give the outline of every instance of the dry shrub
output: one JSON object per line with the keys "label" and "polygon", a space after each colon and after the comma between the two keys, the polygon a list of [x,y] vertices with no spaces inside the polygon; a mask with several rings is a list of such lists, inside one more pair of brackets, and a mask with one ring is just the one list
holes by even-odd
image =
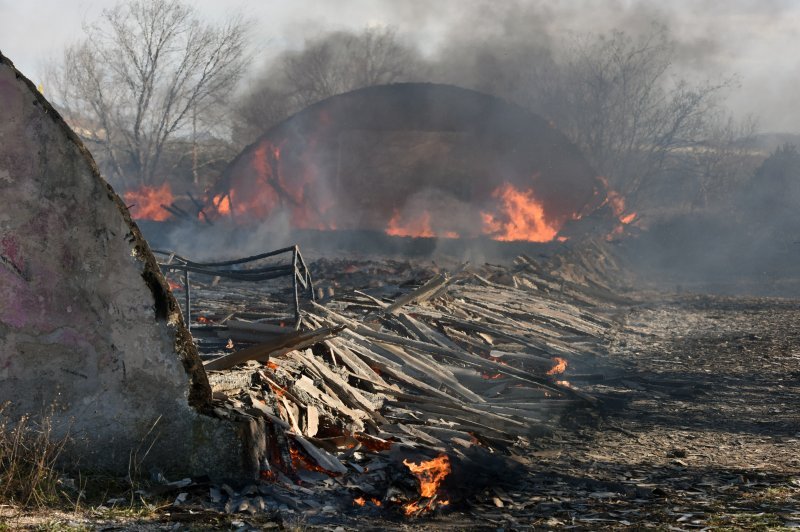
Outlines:
{"label": "dry shrub", "polygon": [[66,442],[66,437],[56,439],[53,433],[52,418],[50,413],[38,417],[24,416],[13,420],[8,413],[8,403],[0,404],[0,504],[7,504],[25,506],[41,506],[55,501],[58,497],[58,474],[55,468],[56,461]]}

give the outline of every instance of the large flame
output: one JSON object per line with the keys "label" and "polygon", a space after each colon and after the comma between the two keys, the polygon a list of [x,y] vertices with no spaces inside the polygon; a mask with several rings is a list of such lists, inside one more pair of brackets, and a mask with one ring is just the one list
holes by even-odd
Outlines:
{"label": "large flame", "polygon": [[[438,494],[441,482],[448,476],[451,471],[451,464],[448,456],[443,453],[437,457],[427,461],[423,461],[418,464],[405,459],[403,462],[415,476],[419,482],[421,499],[405,505],[404,512],[408,515],[414,514],[426,509],[432,509],[438,503],[439,507],[449,504],[449,501],[443,500],[434,501]],[[433,499],[425,503],[421,503],[422,499]]]}
{"label": "large flame", "polygon": [[536,197],[532,189],[523,191],[506,182],[491,194],[500,201],[500,207],[498,212],[481,212],[483,224],[483,232],[495,240],[508,241],[548,242],[553,240],[558,233],[560,227],[547,220],[544,207]]}
{"label": "large flame", "polygon": [[636,213],[626,212],[625,198],[610,187],[603,176],[577,186],[565,179],[562,191],[551,175],[534,171],[526,176],[517,168],[500,175],[491,175],[466,183],[446,182],[429,184],[423,179],[378,183],[351,178],[346,146],[341,139],[332,143],[325,128],[331,118],[322,113],[317,117],[318,131],[313,131],[299,143],[291,135],[262,140],[232,164],[232,169],[207,194],[205,212],[211,219],[225,217],[242,224],[268,223],[278,215],[294,229],[342,230],[381,230],[389,235],[403,237],[467,238],[486,237],[499,241],[562,242],[569,238],[565,225],[586,217],[604,207],[603,216],[610,214],[618,221],[612,236],[623,232],[623,227],[636,219]]}
{"label": "large flame", "polygon": [[125,191],[123,195],[125,201],[130,207],[131,216],[135,219],[144,220],[164,221],[170,217],[170,213],[161,206],[173,204],[174,199],[169,183],[165,183],[159,186],[143,186],[138,189]]}
{"label": "large flame", "polygon": [[330,195],[313,196],[310,192],[319,186],[318,169],[313,165],[306,165],[303,172],[286,177],[281,146],[263,140],[255,149],[248,161],[252,179],[239,181],[227,190],[216,191],[210,195],[210,210],[212,216],[224,216],[246,221],[265,220],[276,214],[287,214],[293,228],[323,230],[336,228],[335,223],[326,219],[325,213],[334,205],[334,198]]}

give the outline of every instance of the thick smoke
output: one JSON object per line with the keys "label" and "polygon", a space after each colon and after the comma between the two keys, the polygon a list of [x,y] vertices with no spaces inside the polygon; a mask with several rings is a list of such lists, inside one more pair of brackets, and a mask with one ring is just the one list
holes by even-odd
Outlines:
{"label": "thick smoke", "polygon": [[[639,214],[639,236],[627,240],[622,247],[638,265],[673,283],[719,283],[744,276],[783,275],[800,247],[791,245],[795,226],[787,209],[763,217],[765,198],[789,196],[785,180],[756,175],[756,170],[779,142],[765,145],[741,119],[752,113],[764,129],[796,129],[785,104],[793,99],[792,71],[761,72],[753,50],[776,54],[769,46],[781,45],[787,21],[797,18],[797,10],[786,2],[677,2],[659,6],[645,2],[588,0],[557,4],[534,0],[511,2],[387,2],[371,9],[376,18],[368,31],[338,28],[327,34],[316,29],[303,43],[295,37],[296,48],[274,58],[243,100],[240,109],[241,123],[250,123],[239,132],[246,141],[316,100],[377,82],[428,81],[453,84],[501,97],[550,119],[581,145],[607,133],[609,143],[631,140],[626,153],[618,146],[587,153],[591,163],[615,185]],[[613,127],[627,128],[627,122],[601,116],[602,107],[587,107],[592,95],[569,89],[596,76],[597,83],[613,80],[615,72],[602,70],[610,49],[647,56],[646,62],[619,67],[647,67],[659,80],[652,89],[671,106],[701,98],[693,111],[703,119],[681,124],[681,133],[654,163],[642,155],[664,136],[657,132],[643,140],[612,135]],[[393,54],[372,77],[362,75],[364,69],[346,67],[347,61],[384,36],[393,42]],[[637,94],[610,91],[600,103],[626,108]],[[422,187],[412,203],[401,209],[412,213],[433,198]],[[319,85],[301,75],[322,63],[328,67]],[[592,132],[581,130],[597,116],[601,120]],[[659,113],[644,116],[649,128],[660,117]],[[304,83],[300,92],[292,87],[299,82]]]}

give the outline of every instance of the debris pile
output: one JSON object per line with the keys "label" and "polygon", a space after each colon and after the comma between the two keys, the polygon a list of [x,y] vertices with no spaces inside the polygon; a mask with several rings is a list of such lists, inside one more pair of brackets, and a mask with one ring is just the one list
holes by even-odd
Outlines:
{"label": "debris pile", "polygon": [[[304,511],[326,506],[317,499],[323,493],[360,512],[393,509],[409,516],[460,503],[485,486],[510,479],[515,455],[523,455],[537,436],[552,431],[565,411],[592,411],[599,401],[574,382],[602,375],[581,373],[596,367],[595,359],[604,354],[604,337],[613,325],[614,296],[606,281],[617,266],[603,245],[585,247],[564,277],[559,273],[560,258],[537,260],[521,255],[512,267],[460,265],[451,274],[433,264],[425,268],[398,261],[324,261],[318,286],[325,296],[320,302],[310,301],[302,308],[300,331],[294,331],[251,309],[276,296],[255,285],[225,280],[224,294],[237,294],[227,307],[218,299],[210,308],[195,307],[217,337],[230,333],[239,349],[205,354],[217,415],[239,420],[248,419],[263,427],[263,441],[257,442],[260,480],[267,480],[273,503]],[[335,277],[352,281],[352,286],[335,286],[325,279],[333,272],[349,272]],[[212,290],[198,275],[192,280],[194,294]],[[401,283],[402,274],[411,274],[413,278]]]}

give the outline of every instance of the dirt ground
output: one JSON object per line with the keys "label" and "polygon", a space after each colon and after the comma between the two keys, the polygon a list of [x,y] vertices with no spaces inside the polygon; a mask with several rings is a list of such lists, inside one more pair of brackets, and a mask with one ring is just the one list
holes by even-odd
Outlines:
{"label": "dirt ground", "polygon": [[557,435],[531,457],[531,473],[522,486],[497,495],[504,507],[474,512],[464,518],[491,529],[562,528],[590,530],[651,528],[669,530],[704,529],[800,529],[800,307],[797,301],[760,298],[725,298],[709,296],[649,297],[645,299],[663,301],[634,306],[625,313],[623,324],[610,340],[607,373],[614,366],[619,375],[589,388],[605,400],[602,416],[594,426]]}
{"label": "dirt ground", "polygon": [[523,457],[528,473],[511,485],[490,489],[471,498],[467,508],[412,521],[389,520],[375,515],[335,515],[328,526],[311,525],[300,516],[265,516],[256,520],[232,516],[188,515],[166,507],[146,517],[87,512],[18,517],[8,509],[0,509],[0,529],[78,530],[281,529],[405,530],[630,529],[652,528],[662,530],[800,528],[800,306],[797,301],[779,299],[647,294],[642,303],[620,310],[616,317],[620,326],[609,335],[609,353],[587,368],[575,368],[574,372],[603,373],[606,377],[591,384],[573,383],[603,399],[603,406],[595,412],[571,411],[563,413],[563,430],[542,439]]}

